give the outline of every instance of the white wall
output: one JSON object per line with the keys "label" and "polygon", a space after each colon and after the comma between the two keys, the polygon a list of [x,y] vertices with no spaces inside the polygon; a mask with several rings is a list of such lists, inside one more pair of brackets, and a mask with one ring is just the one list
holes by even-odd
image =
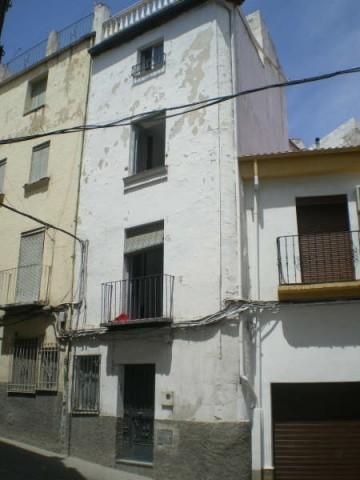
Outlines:
{"label": "white wall", "polygon": [[[260,299],[265,300],[277,300],[277,290],[279,283],[277,261],[277,250],[276,241],[277,237],[289,235],[297,235],[296,198],[299,197],[346,194],[348,198],[350,229],[355,230],[359,229],[355,200],[355,186],[358,182],[354,175],[327,175],[320,177],[303,177],[280,180],[260,180],[259,194],[259,248],[260,254],[259,258],[260,266]],[[256,268],[257,263],[256,238],[256,222],[254,216],[254,190],[252,182],[246,182],[246,210],[248,230],[250,269],[250,298],[256,298],[257,273]]]}
{"label": "white wall", "polygon": [[[174,312],[175,320],[198,318],[218,311],[226,298],[239,298],[239,274],[236,181],[237,161],[234,126],[234,103],[228,103],[167,120],[166,129],[166,164],[168,168],[168,180],[124,193],[123,180],[129,173],[131,142],[130,127],[94,131],[87,135],[80,198],[79,236],[89,239],[88,290],[87,325],[97,325],[100,320],[100,283],[124,278],[123,257],[124,230],[130,227],[164,219],[165,238],[164,247],[164,273],[175,276]],[[230,19],[228,11],[214,2],[208,2],[145,34],[94,58],[89,101],[88,123],[108,122],[129,115],[231,93],[233,89]],[[163,38],[166,57],[165,71],[137,82],[131,77],[131,67],[138,62],[137,50],[156,41]],[[236,59],[243,72],[252,72],[252,81],[264,67],[248,36],[244,35],[237,40],[236,47],[239,51]],[[264,96],[260,102],[247,99],[246,108],[240,103],[240,117],[248,122],[247,109],[264,108]],[[265,117],[257,125],[251,124],[252,133],[259,137],[264,134]],[[279,141],[267,132],[262,144],[269,147]],[[270,132],[274,124],[267,117],[267,127]]]}
{"label": "white wall", "polygon": [[[104,416],[123,416],[122,366],[126,364],[155,364],[156,370],[155,418],[161,420],[169,419],[179,421],[229,421],[244,420],[245,414],[239,379],[239,346],[237,338],[239,323],[235,321],[219,327],[210,327],[188,331],[164,332],[155,331],[146,332],[132,331],[113,333],[112,340],[77,341],[76,354],[101,354],[100,414]],[[161,392],[174,392],[174,408],[163,408]]]}
{"label": "white wall", "polygon": [[344,302],[339,304],[315,305],[310,303],[305,304],[282,306],[275,310],[265,310],[261,316],[261,327],[262,335],[261,349],[262,353],[261,370],[256,366],[256,378],[261,373],[263,415],[264,421],[264,461],[265,467],[271,467],[273,463],[272,456],[271,383],[340,382],[360,382],[359,360],[360,356],[360,342],[359,303]]}

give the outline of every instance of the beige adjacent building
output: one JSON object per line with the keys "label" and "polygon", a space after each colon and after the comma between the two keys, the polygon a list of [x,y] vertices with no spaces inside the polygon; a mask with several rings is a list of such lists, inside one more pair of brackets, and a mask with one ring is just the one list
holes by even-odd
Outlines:
{"label": "beige adjacent building", "polygon": [[[9,144],[0,145],[0,189],[2,204],[0,211],[0,400],[2,406],[0,414],[0,434],[62,451],[66,435],[66,401],[63,395],[67,349],[63,334],[70,326],[73,312],[79,301],[79,282],[74,279],[73,265],[76,240],[68,234],[47,226],[6,208],[5,204],[75,235],[79,178],[84,135],[82,131],[65,135],[52,135]],[[91,62],[88,50],[93,41],[93,17],[89,16],[61,32],[52,32],[47,40],[6,65],[0,65],[0,139],[37,135],[85,123],[88,86]]]}

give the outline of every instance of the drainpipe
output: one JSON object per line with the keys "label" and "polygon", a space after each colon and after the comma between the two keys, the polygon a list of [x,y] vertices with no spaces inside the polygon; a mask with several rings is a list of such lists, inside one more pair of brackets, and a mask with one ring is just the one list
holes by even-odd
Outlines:
{"label": "drainpipe", "polygon": [[[253,454],[253,471],[254,478],[262,478],[263,462],[263,420],[262,397],[262,356],[261,333],[261,317],[259,314],[258,307],[255,307],[254,318],[256,329],[256,357],[257,375],[255,385],[257,404],[253,414],[252,448]],[[260,267],[260,245],[259,236],[260,232],[259,211],[260,202],[259,195],[260,187],[258,162],[255,158],[254,165],[253,176],[254,198],[254,215],[255,229],[256,269],[256,290],[255,294],[257,302],[261,300]]]}

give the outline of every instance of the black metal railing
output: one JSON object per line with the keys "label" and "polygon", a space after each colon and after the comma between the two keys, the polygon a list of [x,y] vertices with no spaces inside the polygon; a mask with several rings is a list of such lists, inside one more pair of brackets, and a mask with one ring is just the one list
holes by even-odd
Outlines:
{"label": "black metal railing", "polygon": [[162,53],[157,55],[153,58],[141,62],[137,64],[132,67],[132,77],[137,78],[162,68],[166,62],[166,54]]}
{"label": "black metal railing", "polygon": [[161,274],[106,283],[102,284],[102,323],[125,323],[139,320],[172,319],[173,294],[174,284],[174,276],[166,275]]}
{"label": "black metal railing", "polygon": [[279,278],[280,285],[295,284],[308,284],[351,281],[360,279],[359,251],[360,241],[360,231],[346,231],[344,232],[336,232],[300,235],[285,236],[277,238],[277,247]]}
{"label": "black metal railing", "polygon": [[[48,39],[46,39],[18,55],[5,64],[6,67],[10,76],[14,75],[44,60],[47,55],[47,51]],[[93,14],[91,14],[57,32],[57,50],[60,50],[78,41],[83,37],[92,32],[93,28]]]}

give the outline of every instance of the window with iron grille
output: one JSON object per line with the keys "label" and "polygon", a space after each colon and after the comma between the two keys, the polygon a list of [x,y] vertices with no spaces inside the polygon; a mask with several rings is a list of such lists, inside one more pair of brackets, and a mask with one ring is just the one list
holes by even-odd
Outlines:
{"label": "window with iron grille", "polygon": [[165,65],[164,43],[160,42],[143,49],[139,51],[139,63],[133,66],[132,70],[132,74],[135,78],[140,76],[145,75],[155,70],[159,69]]}
{"label": "window with iron grille", "polygon": [[14,344],[14,348],[11,363],[10,373],[8,385],[8,391],[16,393],[34,393],[38,390],[47,391],[57,391],[58,385],[59,355],[59,350],[57,345],[41,344],[36,337],[31,339],[17,339]]}
{"label": "window with iron grille", "polygon": [[32,153],[31,166],[30,177],[29,182],[32,183],[36,182],[41,179],[47,177],[48,167],[48,161],[50,145],[50,142],[46,142],[33,148]]}
{"label": "window with iron grille", "polygon": [[79,355],[74,357],[74,367],[73,390],[72,407],[73,413],[81,413],[94,414],[99,412],[99,385],[100,355]]}
{"label": "window with iron grille", "polygon": [[58,385],[59,361],[59,350],[57,346],[53,345],[45,344],[40,348],[39,353],[39,374],[37,384],[37,390],[46,391],[57,391]]}

